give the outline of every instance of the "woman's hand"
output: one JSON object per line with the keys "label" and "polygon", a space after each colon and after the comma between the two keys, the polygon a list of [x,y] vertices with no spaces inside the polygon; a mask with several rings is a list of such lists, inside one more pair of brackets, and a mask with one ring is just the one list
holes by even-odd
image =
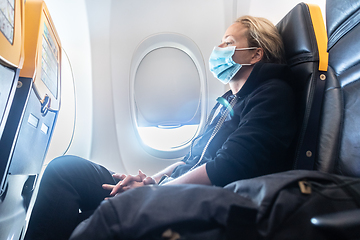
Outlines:
{"label": "woman's hand", "polygon": [[138,175],[127,175],[127,176],[123,174],[113,174],[113,177],[120,180],[116,185],[107,184],[103,184],[102,187],[107,190],[111,191],[109,196],[114,196],[127,190],[134,188],[140,187],[145,185],[154,184],[155,184],[155,180],[151,177],[147,177],[140,169]]}

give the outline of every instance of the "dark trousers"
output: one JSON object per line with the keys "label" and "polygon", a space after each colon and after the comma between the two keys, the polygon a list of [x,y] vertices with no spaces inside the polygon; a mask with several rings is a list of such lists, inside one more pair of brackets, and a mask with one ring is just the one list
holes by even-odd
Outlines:
{"label": "dark trousers", "polygon": [[[84,218],[85,214],[96,209],[100,204],[102,200],[109,195],[109,191],[103,189],[102,184],[106,183],[115,185],[117,181],[112,177],[112,173],[103,167],[87,160],[74,156],[62,156],[50,162],[45,171],[41,181],[39,191],[31,217],[25,239],[28,240],[53,240],[68,239],[75,228]],[[79,208],[83,212],[79,215]]]}

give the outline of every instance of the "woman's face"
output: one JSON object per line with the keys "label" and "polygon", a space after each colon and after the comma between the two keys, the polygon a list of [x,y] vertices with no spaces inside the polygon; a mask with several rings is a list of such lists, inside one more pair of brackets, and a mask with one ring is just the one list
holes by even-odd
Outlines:
{"label": "woman's face", "polygon": [[[222,48],[227,47],[236,46],[236,49],[252,47],[255,47],[253,46],[249,46],[248,43],[246,36],[247,36],[247,28],[241,23],[237,22],[233,24],[226,30],[226,31],[223,38],[222,39],[222,43],[218,46]],[[233,59],[236,63],[243,64],[253,64],[252,60],[253,56],[256,51],[254,50],[244,50],[240,51],[235,51],[234,56],[233,54]]]}

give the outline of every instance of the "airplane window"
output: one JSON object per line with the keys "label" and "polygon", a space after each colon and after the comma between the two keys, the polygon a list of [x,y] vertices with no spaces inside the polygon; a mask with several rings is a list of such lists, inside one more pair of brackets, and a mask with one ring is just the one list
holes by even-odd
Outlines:
{"label": "airplane window", "polygon": [[135,100],[138,132],[143,142],[150,147],[164,151],[170,151],[175,148],[183,146],[191,140],[197,131],[200,121],[199,115],[200,97],[200,81],[197,69],[191,58],[184,52],[175,48],[164,47],[152,51],[145,56],[141,62],[138,68],[135,79]]}

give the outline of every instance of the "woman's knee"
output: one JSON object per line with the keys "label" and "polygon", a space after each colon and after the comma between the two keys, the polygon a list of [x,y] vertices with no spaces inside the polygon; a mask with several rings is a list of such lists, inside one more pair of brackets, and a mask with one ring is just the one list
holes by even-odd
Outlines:
{"label": "woman's knee", "polygon": [[85,164],[89,161],[87,160],[77,156],[69,155],[64,155],[66,156],[61,156],[54,159],[49,163],[47,167],[56,167],[54,168],[61,167],[67,165],[72,166],[80,164]]}
{"label": "woman's knee", "polygon": [[56,158],[49,163],[45,170],[44,175],[45,178],[56,178],[58,177],[64,180],[72,181],[74,179],[78,179],[89,180],[97,182],[106,183],[114,183],[111,172],[105,168],[99,165],[88,160],[84,159],[80,157],[69,155]]}
{"label": "woman's knee", "polygon": [[65,155],[67,156],[61,156],[54,159],[49,163],[45,169],[44,176],[49,175],[53,177],[56,175],[60,175],[62,176],[70,174],[73,172],[81,171],[88,163],[89,165],[89,161],[80,157],[69,155]]}

